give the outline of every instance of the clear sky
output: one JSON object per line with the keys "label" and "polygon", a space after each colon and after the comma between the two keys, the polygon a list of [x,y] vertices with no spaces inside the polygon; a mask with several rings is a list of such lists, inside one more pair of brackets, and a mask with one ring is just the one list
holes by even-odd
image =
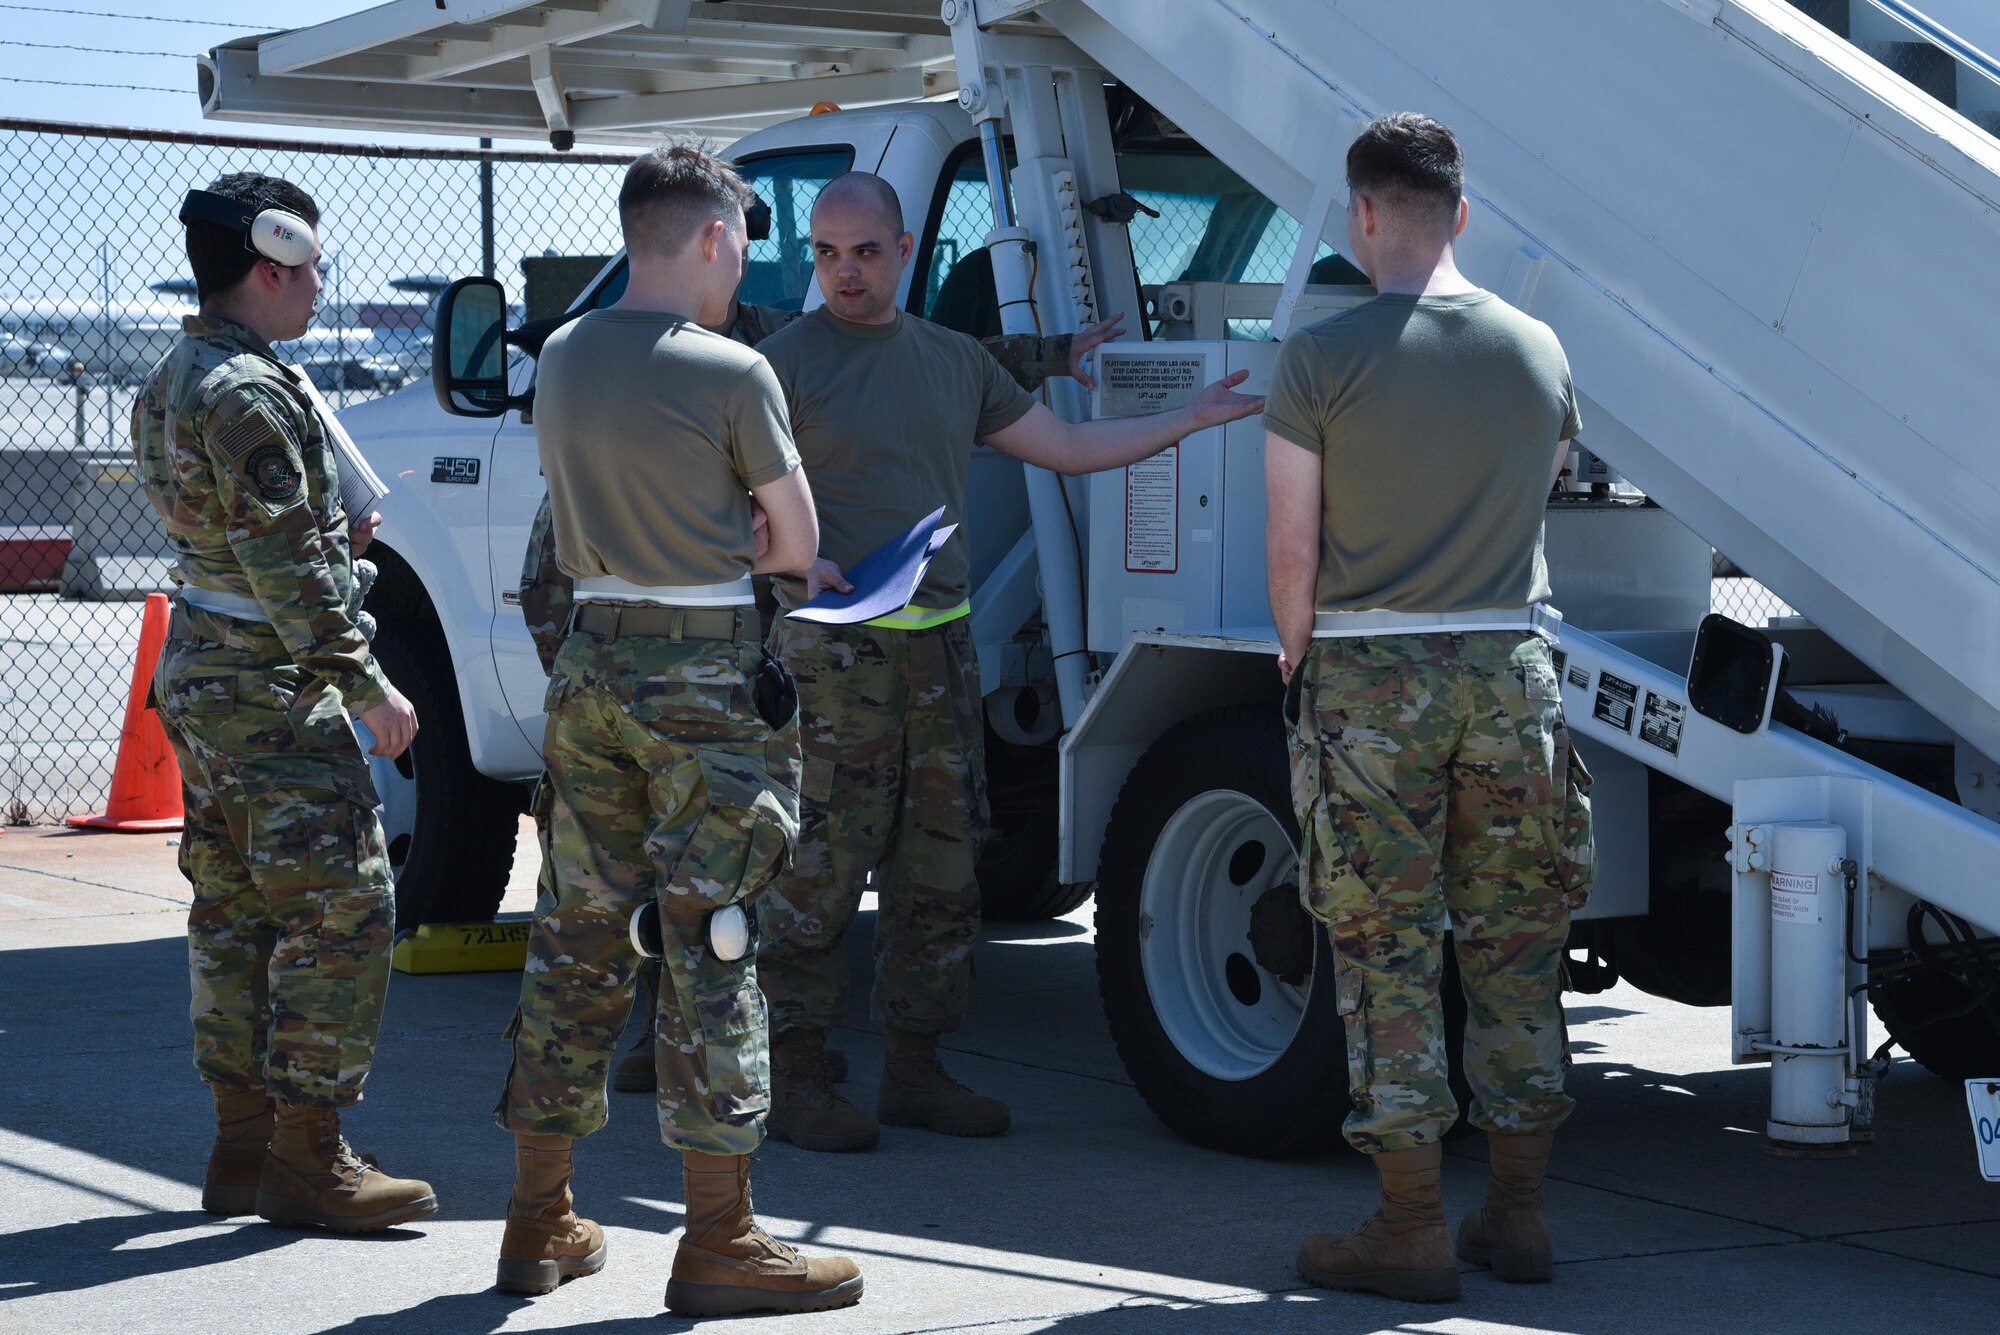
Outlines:
{"label": "clear sky", "polygon": [[467,146],[471,141],[443,136],[405,136],[275,125],[266,130],[240,123],[206,122],[200,117],[194,57],[212,47],[259,32],[308,26],[372,7],[364,0],[177,0],[24,0],[0,4],[0,116],[161,129],[271,135],[296,139]]}
{"label": "clear sky", "polygon": [[[323,233],[336,299],[370,301],[394,297],[389,281],[404,275],[476,273],[480,254],[477,169],[469,163],[389,161],[254,150],[139,144],[90,136],[0,135],[0,180],[10,183],[0,218],[93,211],[112,225],[61,233],[55,242],[39,228],[0,223],[0,303],[25,298],[150,302],[152,282],[182,276],[181,230],[173,220],[181,192],[222,172],[251,169],[289,176],[313,193],[327,215]],[[0,0],[0,117],[310,141],[470,149],[473,139],[202,120],[196,91],[195,54],[243,36],[322,22],[370,7],[362,0]],[[547,253],[599,255],[615,248],[617,167],[568,162],[552,155],[551,164],[503,164],[496,169],[496,254],[500,275],[516,296],[521,289],[520,257]],[[547,152],[546,142],[503,143],[498,147]]]}

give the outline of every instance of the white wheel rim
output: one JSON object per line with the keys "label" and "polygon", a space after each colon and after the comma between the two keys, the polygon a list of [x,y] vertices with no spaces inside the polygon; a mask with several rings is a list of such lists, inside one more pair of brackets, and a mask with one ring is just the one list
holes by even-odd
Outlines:
{"label": "white wheel rim", "polygon": [[1248,938],[1252,907],[1273,885],[1296,882],[1297,850],[1286,831],[1258,800],[1237,791],[1213,790],[1188,801],[1166,822],[1148,863],[1140,895],[1140,960],[1153,1008],[1167,1036],[1184,1059],[1208,1076],[1233,1081],[1250,1079],[1269,1069],[1289,1048],[1302,1024],[1311,978],[1298,988],[1283,982],[1260,964]]}

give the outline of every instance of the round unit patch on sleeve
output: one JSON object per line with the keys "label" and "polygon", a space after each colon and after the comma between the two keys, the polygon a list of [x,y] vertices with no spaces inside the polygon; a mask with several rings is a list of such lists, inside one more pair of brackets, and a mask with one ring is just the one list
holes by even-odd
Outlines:
{"label": "round unit patch on sleeve", "polygon": [[245,470],[264,500],[275,503],[289,501],[299,494],[303,481],[301,471],[284,445],[270,444],[257,449],[250,457]]}

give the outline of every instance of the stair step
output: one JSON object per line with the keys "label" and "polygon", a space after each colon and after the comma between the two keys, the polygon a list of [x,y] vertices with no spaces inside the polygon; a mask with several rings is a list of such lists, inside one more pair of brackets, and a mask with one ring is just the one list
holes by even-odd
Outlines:
{"label": "stair step", "polygon": [[1849,0],[1788,0],[1793,6],[1840,37],[1845,38],[1850,36],[1849,17]]}
{"label": "stair step", "polygon": [[1897,75],[1947,106],[1955,106],[1957,99],[1957,61],[1950,53],[1926,43],[1893,41],[1863,41],[1855,43],[1857,48]]}

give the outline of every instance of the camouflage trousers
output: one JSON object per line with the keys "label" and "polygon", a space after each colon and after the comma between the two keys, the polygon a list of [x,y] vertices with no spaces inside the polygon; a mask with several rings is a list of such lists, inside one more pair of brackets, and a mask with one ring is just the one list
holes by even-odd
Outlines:
{"label": "camouflage trousers", "polygon": [[576,631],[558,652],[548,691],[544,756],[549,770],[548,852],[516,1017],[508,1030],[514,1053],[496,1118],[508,1131],[584,1136],[605,1124],[607,1073],[630,1006],[639,957],[629,938],[629,919],[644,901],[659,902],[666,956],[654,1019],[659,1122],[663,1140],[674,1148],[722,1155],[750,1153],[760,1144],[769,1083],[768,1031],[754,954],[733,962],[716,959],[706,947],[707,915],[725,905],[753,901],[790,859],[797,828],[799,766],[796,713],[771,727],[756,712],[754,688],[765,653],[755,642],[637,636],[613,639]]}
{"label": "camouflage trousers", "polygon": [[941,1033],[957,1028],[965,1008],[980,914],[976,866],[987,823],[983,722],[977,662],[966,618],[931,630],[905,631],[780,620],[771,646],[794,675],[800,695],[805,766],[800,844],[793,872],[775,883],[765,903],[760,968],[774,1028],[837,1026],[845,1017],[846,961],[839,947],[872,872],[878,896],[873,1009],[877,1023],[912,1032]]}
{"label": "camouflage trousers", "polygon": [[188,928],[195,1064],[203,1079],[219,1087],[266,1091],[285,1103],[340,1107],[359,1101],[372,1059],[387,990],[394,907],[392,876],[367,765],[338,691],[294,665],[271,627],[188,609],[180,612],[155,672],[153,690],[182,774],[186,815],[178,862],[195,890]]}
{"label": "camouflage trousers", "polygon": [[1556,674],[1543,641],[1516,632],[1317,640],[1300,670],[1304,680],[1291,740],[1294,802],[1302,832],[1302,901],[1327,926],[1333,948],[1354,1108],[1343,1126],[1348,1140],[1363,1151],[1400,1150],[1439,1140],[1459,1113],[1450,1089],[1439,994],[1443,934],[1451,930],[1468,1011],[1463,1071],[1475,1099],[1468,1120],[1487,1131],[1529,1134],[1554,1130],[1573,1106],[1563,1091],[1566,1041],[1559,977],[1571,906],[1588,890],[1592,862],[1587,799],[1573,770]]}

